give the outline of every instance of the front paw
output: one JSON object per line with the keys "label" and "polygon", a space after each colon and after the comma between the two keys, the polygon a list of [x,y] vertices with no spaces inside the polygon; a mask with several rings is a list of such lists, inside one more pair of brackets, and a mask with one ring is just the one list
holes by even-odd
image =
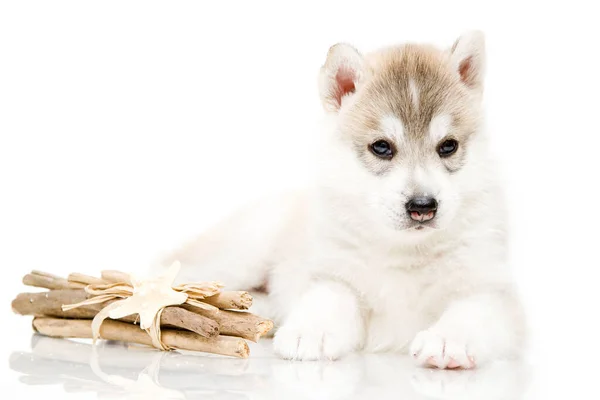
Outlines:
{"label": "front paw", "polygon": [[442,369],[471,369],[475,367],[475,356],[469,352],[466,340],[455,337],[451,337],[443,333],[430,329],[417,334],[411,345],[410,351],[417,364],[424,367],[434,367]]}
{"label": "front paw", "polygon": [[289,312],[281,328],[276,332],[274,340],[274,349],[277,354],[286,359],[303,360],[332,360],[340,358],[358,348],[362,343],[364,335],[364,325],[356,296],[345,284],[333,282],[315,282],[308,291],[304,293],[297,303]]}
{"label": "front paw", "polygon": [[284,325],[276,332],[274,340],[274,351],[280,356],[285,359],[300,360],[334,360],[340,358],[356,349],[358,342],[356,335],[351,332],[345,331],[345,332],[332,329],[314,328],[309,326],[303,327],[296,327],[288,325]]}

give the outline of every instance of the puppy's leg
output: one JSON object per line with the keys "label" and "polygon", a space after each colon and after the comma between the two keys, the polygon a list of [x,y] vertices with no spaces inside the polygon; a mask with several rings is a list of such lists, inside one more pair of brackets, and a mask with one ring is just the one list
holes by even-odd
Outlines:
{"label": "puppy's leg", "polygon": [[187,282],[215,280],[225,284],[227,290],[250,290],[263,287],[267,284],[269,270],[286,249],[286,238],[294,236],[290,231],[291,221],[299,205],[282,196],[252,204],[234,214],[216,226],[174,252],[161,261],[162,266],[169,265],[174,261],[178,261],[183,265],[177,281]]}
{"label": "puppy's leg", "polygon": [[510,295],[503,293],[473,295],[451,303],[438,321],[428,329],[417,334],[411,345],[410,351],[418,365],[451,369],[458,368],[469,369],[495,359],[509,358],[518,355],[520,345],[524,339],[522,313],[516,300]]}
{"label": "puppy's leg", "polygon": [[361,347],[364,339],[365,329],[357,297],[346,285],[334,282],[322,281],[312,284],[309,288],[292,307],[284,320],[281,328],[275,333],[274,346],[275,352],[284,358],[302,360],[337,359]]}

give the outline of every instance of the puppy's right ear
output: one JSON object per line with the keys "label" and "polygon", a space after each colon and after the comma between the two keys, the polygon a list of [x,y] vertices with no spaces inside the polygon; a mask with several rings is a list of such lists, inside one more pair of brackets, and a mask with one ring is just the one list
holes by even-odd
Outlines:
{"label": "puppy's right ear", "polygon": [[365,71],[365,62],[363,56],[352,46],[344,43],[340,43],[330,47],[325,64],[321,69],[319,77],[319,90],[324,109],[331,112],[336,112],[341,108],[344,97],[353,95],[359,85],[364,77]]}

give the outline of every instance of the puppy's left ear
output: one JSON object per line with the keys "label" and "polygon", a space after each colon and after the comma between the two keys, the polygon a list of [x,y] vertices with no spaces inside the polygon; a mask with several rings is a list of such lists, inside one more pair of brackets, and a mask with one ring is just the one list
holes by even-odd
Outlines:
{"label": "puppy's left ear", "polygon": [[320,71],[319,78],[319,91],[323,106],[327,111],[336,112],[341,108],[343,99],[354,94],[357,88],[361,83],[364,78],[365,72],[365,61],[363,57],[355,48],[348,44],[340,43],[330,47],[326,61]]}
{"label": "puppy's left ear", "polygon": [[483,32],[479,31],[471,31],[461,36],[454,44],[451,49],[451,63],[459,75],[462,82],[468,87],[479,91],[483,91],[483,86],[485,63],[485,40]]}

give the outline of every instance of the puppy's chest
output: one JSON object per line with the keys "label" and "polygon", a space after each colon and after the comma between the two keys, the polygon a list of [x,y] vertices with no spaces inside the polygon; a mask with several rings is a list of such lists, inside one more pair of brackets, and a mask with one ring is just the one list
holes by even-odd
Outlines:
{"label": "puppy's chest", "polygon": [[431,298],[428,293],[433,281],[433,270],[437,268],[427,260],[421,259],[396,257],[391,259],[385,258],[373,258],[369,261],[377,264],[366,264],[364,276],[357,280],[356,287],[362,293],[363,306],[367,312],[367,319],[368,339],[366,343],[366,348],[376,351],[394,349],[399,350],[405,348],[417,332],[425,328],[433,322],[434,317],[431,306]]}
{"label": "puppy's chest", "polygon": [[368,307],[375,312],[385,312],[390,309],[400,310],[414,310],[422,307],[423,295],[431,284],[438,268],[433,259],[421,256],[396,254],[392,255],[385,255],[379,256],[372,256],[365,259],[364,267],[355,280],[356,287],[361,292]]}

